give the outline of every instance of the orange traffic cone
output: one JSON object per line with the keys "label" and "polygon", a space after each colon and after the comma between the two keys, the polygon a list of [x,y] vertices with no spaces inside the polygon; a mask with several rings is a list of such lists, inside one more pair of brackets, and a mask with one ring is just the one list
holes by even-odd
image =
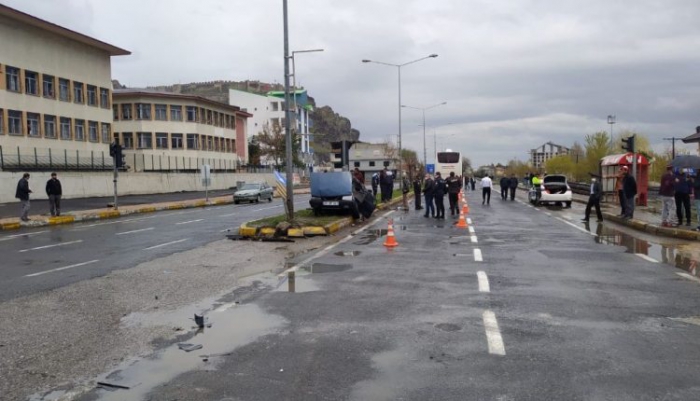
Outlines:
{"label": "orange traffic cone", "polygon": [[397,246],[399,245],[397,241],[396,240],[393,227],[393,220],[389,220],[387,233],[387,237],[383,245],[386,247],[392,248]]}
{"label": "orange traffic cone", "polygon": [[468,228],[468,227],[463,209],[460,213],[458,222],[456,225],[457,228]]}
{"label": "orange traffic cone", "polygon": [[462,209],[462,212],[465,216],[468,215],[469,211],[469,208],[467,203],[465,202]]}

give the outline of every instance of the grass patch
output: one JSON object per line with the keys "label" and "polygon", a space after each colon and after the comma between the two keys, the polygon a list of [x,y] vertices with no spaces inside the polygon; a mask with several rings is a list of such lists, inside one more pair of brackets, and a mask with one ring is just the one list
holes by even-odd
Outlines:
{"label": "grass patch", "polygon": [[[349,216],[350,215],[325,215],[315,216],[312,210],[307,209],[305,210],[295,211],[295,217],[293,225],[304,226],[324,226]],[[252,227],[276,227],[281,222],[287,221],[287,217],[285,213],[280,215],[274,216],[246,223],[247,226]]]}

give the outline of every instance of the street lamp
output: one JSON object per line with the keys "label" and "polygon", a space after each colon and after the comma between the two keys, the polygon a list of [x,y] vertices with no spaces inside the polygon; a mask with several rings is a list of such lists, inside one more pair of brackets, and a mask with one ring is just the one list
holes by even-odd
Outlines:
{"label": "street lamp", "polygon": [[613,128],[613,126],[616,122],[616,116],[614,115],[608,115],[607,118],[607,122],[610,126],[611,146],[611,153],[614,149]]}
{"label": "street lamp", "polygon": [[294,219],[293,181],[293,174],[292,169],[293,165],[292,154],[292,138],[290,126],[290,110],[289,106],[290,95],[289,80],[290,76],[289,65],[289,46],[288,23],[288,0],[283,0],[283,25],[284,59],[285,100],[285,118],[286,170],[286,205],[287,217],[290,222]]}
{"label": "street lamp", "polygon": [[424,160],[424,164],[427,164],[427,160],[426,139],[426,128],[425,115],[425,111],[439,106],[447,104],[446,100],[445,102],[422,108],[403,105],[400,107],[413,109],[422,111],[423,122],[422,127],[423,125],[423,140]]}
{"label": "street lamp", "polygon": [[[292,74],[291,72],[292,79],[293,101],[293,106],[295,126],[298,126],[299,122],[299,113],[297,113],[297,101],[296,84],[295,61],[295,55],[299,53],[324,52],[324,49],[308,49],[306,50],[299,50],[291,52],[292,67]],[[307,153],[310,153],[310,140],[307,134],[305,139],[306,143],[306,149]],[[309,159],[305,157],[306,161],[307,163]],[[303,138],[304,134],[299,133]]]}
{"label": "street lamp", "polygon": [[[366,59],[361,60],[364,63],[372,63],[379,64],[392,67],[396,67],[398,72],[398,144],[399,166],[399,175],[401,171],[402,136],[401,109],[401,67],[402,67],[430,58],[435,58],[439,56],[436,54],[430,54],[430,55],[411,61],[401,64],[396,64]],[[406,195],[405,197],[405,193],[403,199],[403,207],[407,209]]]}

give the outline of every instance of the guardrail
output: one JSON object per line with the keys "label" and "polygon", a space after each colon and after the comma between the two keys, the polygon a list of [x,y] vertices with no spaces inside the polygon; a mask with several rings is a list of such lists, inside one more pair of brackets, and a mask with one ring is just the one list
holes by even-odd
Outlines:
{"label": "guardrail", "polygon": [[108,152],[100,151],[58,150],[39,148],[24,149],[19,147],[15,150],[9,150],[0,146],[0,169],[5,170],[20,170],[24,171],[31,170],[76,170],[101,171],[113,169],[113,161]]}

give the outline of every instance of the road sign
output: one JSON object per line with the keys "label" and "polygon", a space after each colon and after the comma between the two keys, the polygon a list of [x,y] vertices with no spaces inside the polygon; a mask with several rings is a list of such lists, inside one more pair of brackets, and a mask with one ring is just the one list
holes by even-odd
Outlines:
{"label": "road sign", "polygon": [[435,164],[426,164],[426,172],[429,174],[434,174],[435,172]]}

